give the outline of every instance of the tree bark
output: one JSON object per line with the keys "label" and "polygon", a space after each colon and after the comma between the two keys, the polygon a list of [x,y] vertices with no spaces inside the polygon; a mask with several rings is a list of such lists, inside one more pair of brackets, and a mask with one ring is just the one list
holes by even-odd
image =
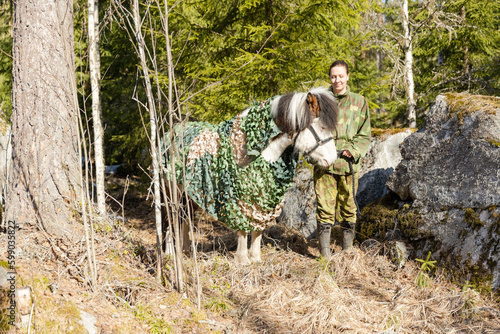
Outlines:
{"label": "tree bark", "polygon": [[404,32],[404,54],[405,58],[404,63],[405,81],[407,100],[407,110],[409,125],[409,127],[414,128],[416,127],[416,104],[414,96],[415,94],[413,74],[413,69],[412,71],[413,64],[412,41],[412,37],[410,29],[409,15],[408,6],[408,0],[404,0],[402,4],[402,21]]}
{"label": "tree bark", "polygon": [[102,115],[100,93],[100,67],[99,44],[99,36],[98,25],[99,21],[98,10],[98,0],[88,0],[88,27],[89,49],[89,58],[90,76],[92,95],[92,114],[94,138],[94,153],[96,172],[96,183],[97,205],[99,213],[103,216],[106,212],[105,195],[105,172],[104,145],[103,141],[104,137],[101,115]]}
{"label": "tree bark", "polygon": [[50,234],[60,236],[78,234],[75,227],[72,209],[76,203],[76,196],[81,186],[78,182],[78,176],[81,171],[81,159],[78,155],[78,132],[77,119],[78,107],[75,75],[73,29],[73,2],[58,0],[17,0],[14,5],[13,79],[12,102],[13,107],[12,120],[12,143],[13,161],[6,205],[6,219],[17,221],[20,225],[27,224],[33,225],[37,223]]}
{"label": "tree bark", "polygon": [[132,4],[132,9],[137,47],[145,82],[147,99],[150,118],[150,141],[152,162],[154,194],[155,218],[157,234],[157,251],[158,257],[156,279],[161,282],[162,270],[161,235],[158,237],[158,230],[161,233],[161,225],[162,221],[161,216],[161,204],[160,181],[159,171],[158,146],[156,141],[157,137],[157,125],[156,110],[149,73],[145,51],[144,40],[141,29],[142,29],[138,0],[134,0]]}

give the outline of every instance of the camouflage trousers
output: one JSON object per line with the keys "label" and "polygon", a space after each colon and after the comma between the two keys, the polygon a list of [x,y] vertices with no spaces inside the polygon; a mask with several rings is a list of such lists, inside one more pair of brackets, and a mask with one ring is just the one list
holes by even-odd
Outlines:
{"label": "camouflage trousers", "polygon": [[[314,174],[314,183],[317,202],[317,209],[316,214],[318,223],[326,223],[334,225],[336,221],[341,223],[345,222],[352,223],[356,223],[356,206],[352,186],[352,175],[341,175],[333,174],[317,169]],[[355,185],[356,191],[358,187],[358,173],[354,173]]]}

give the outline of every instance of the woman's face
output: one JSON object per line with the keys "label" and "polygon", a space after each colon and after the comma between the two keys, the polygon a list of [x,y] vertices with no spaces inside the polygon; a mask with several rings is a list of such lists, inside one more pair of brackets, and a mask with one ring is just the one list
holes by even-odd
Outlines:
{"label": "woman's face", "polygon": [[347,82],[349,78],[349,74],[347,73],[347,69],[343,66],[339,65],[334,67],[330,69],[330,79],[334,94],[344,94],[347,88]]}

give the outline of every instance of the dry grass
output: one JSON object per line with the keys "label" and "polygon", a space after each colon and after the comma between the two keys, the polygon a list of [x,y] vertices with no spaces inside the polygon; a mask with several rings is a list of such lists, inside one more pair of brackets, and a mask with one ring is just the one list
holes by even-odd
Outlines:
{"label": "dry grass", "polygon": [[[184,260],[187,285],[185,293],[178,293],[171,287],[167,271],[167,279],[164,286],[155,281],[154,231],[149,218],[145,218],[141,229],[138,220],[133,220],[127,225],[115,225],[98,233],[96,241],[98,270],[98,286],[92,291],[89,287],[83,243],[66,248],[71,261],[54,255],[41,233],[29,228],[19,231],[17,247],[23,251],[18,260],[19,284],[33,286],[36,294],[36,333],[62,333],[79,332],[79,311],[83,310],[96,316],[100,333],[351,333],[500,333],[500,313],[497,302],[466,287],[461,287],[448,283],[441,277],[433,277],[426,288],[419,288],[416,281],[420,266],[413,262],[398,270],[381,252],[380,246],[364,249],[355,248],[343,253],[336,244],[334,254],[328,261],[318,258],[316,241],[309,242],[292,230],[282,227],[273,227],[265,236],[261,263],[241,267],[235,265],[232,258],[235,245],[234,235],[227,238],[228,231],[212,222],[198,225],[200,241],[199,266],[202,285],[201,310],[196,307],[196,284],[192,275],[194,264],[188,256]],[[5,235],[0,235],[0,248],[5,246]]]}
{"label": "dry grass", "polygon": [[433,279],[429,288],[418,289],[415,279],[419,269],[413,262],[398,271],[387,258],[378,255],[378,250],[362,251],[356,248],[349,251],[335,253],[329,261],[311,259],[296,253],[266,248],[263,263],[242,268],[234,267],[228,262],[221,265],[220,258],[216,269],[211,260],[203,264],[205,275],[211,271],[212,279],[227,286],[226,295],[238,308],[239,328],[248,333],[377,333],[385,331],[401,333],[494,333],[500,331],[500,324],[495,302],[488,301],[472,290],[462,290],[437,278]]}

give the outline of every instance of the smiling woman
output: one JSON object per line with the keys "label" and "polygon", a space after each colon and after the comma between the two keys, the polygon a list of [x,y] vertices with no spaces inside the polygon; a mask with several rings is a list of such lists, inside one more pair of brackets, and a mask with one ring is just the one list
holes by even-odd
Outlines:
{"label": "smiling woman", "polygon": [[333,91],[336,94],[344,94],[347,89],[347,83],[349,79],[349,71],[348,66],[345,62],[340,60],[333,63],[330,67],[330,80]]}
{"label": "smiling woman", "polygon": [[342,60],[337,60],[328,68],[332,91],[339,102],[339,121],[334,134],[337,149],[342,152],[340,158],[328,170],[315,168],[314,177],[314,182],[317,201],[317,212],[318,234],[321,256],[330,257],[330,242],[331,228],[336,222],[340,222],[343,227],[343,249],[349,248],[353,245],[354,235],[354,228],[357,217],[354,188],[357,188],[358,172],[360,168],[360,159],[367,153],[370,142],[370,136],[371,128],[367,101],[363,96],[351,92],[348,85],[349,75],[349,68],[346,62]]}

